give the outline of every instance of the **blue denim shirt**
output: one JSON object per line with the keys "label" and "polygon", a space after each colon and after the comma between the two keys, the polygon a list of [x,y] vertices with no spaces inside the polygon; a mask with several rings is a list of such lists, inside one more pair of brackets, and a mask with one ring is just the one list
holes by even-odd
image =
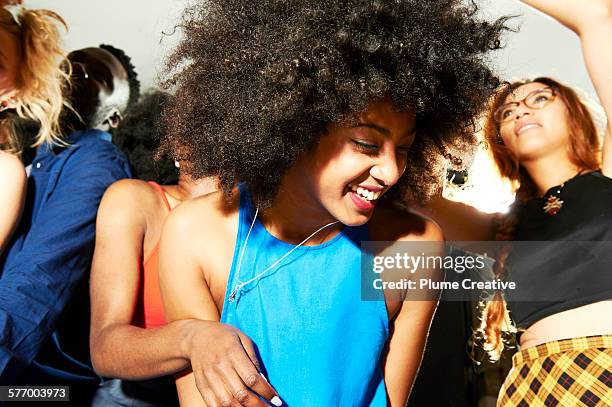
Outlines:
{"label": "blue denim shirt", "polygon": [[39,148],[33,161],[28,183],[26,202],[21,222],[0,262],[0,384],[19,382],[26,384],[30,377],[56,377],[63,379],[97,379],[89,361],[88,343],[89,303],[87,277],[93,255],[97,209],[105,190],[117,180],[132,177],[126,157],[113,145],[106,140],[108,133],[96,130],[74,132],[68,139],[69,147],[43,145]]}

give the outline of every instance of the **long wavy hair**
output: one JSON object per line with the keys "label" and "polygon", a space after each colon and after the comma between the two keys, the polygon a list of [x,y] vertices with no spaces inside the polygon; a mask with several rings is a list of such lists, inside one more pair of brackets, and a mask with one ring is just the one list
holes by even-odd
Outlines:
{"label": "long wavy hair", "polygon": [[[531,80],[523,80],[504,84],[493,98],[484,121],[484,135],[500,174],[518,185],[516,193],[518,206],[537,196],[537,189],[532,179],[513,153],[504,144],[500,135],[500,126],[494,119],[494,113],[505,101],[508,96],[521,86],[531,83],[540,83],[554,89],[568,110],[568,123],[570,131],[569,144],[569,159],[581,171],[590,171],[599,169],[601,164],[600,157],[601,150],[600,139],[593,118],[587,105],[573,89],[553,79],[546,77],[541,77]],[[508,340],[508,335],[513,329],[507,306],[501,291],[497,291],[492,299],[482,304],[483,313],[480,327],[477,332],[482,339],[485,349],[493,361],[498,360]],[[514,232],[517,221],[517,211],[515,207],[508,215],[501,219],[496,237],[500,241],[510,241],[514,239]],[[495,278],[502,280],[506,277],[505,262],[510,253],[510,244],[500,250],[500,254],[494,268]]]}
{"label": "long wavy hair", "polygon": [[[67,25],[61,16],[49,10],[32,10],[21,7],[17,7],[10,11],[6,8],[0,8],[0,28],[16,36],[19,42],[22,60],[19,66],[16,86],[17,92],[15,110],[19,117],[34,120],[40,123],[40,130],[34,141],[33,147],[46,142],[62,144],[59,126],[60,114],[65,105],[63,95],[69,84],[71,69],[62,46],[60,28],[67,29]],[[0,149],[19,155],[25,147],[16,130],[14,124],[6,119],[1,122]]]}

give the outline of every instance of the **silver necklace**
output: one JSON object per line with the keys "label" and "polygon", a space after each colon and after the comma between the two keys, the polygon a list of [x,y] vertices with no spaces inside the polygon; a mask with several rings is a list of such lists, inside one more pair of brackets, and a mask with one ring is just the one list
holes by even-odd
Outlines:
{"label": "silver necklace", "polygon": [[243,257],[249,238],[258,214],[258,208],[256,208],[255,214],[244,242],[243,246],[242,246],[236,273],[235,281],[238,283],[228,298],[229,302],[232,302],[236,300],[237,295],[242,288],[250,283],[259,279],[276,266],[294,251],[301,246],[318,233],[324,229],[337,223],[340,221],[334,221],[323,226],[318,229],[297,245],[261,272],[254,277],[244,282],[240,282],[240,274]]}

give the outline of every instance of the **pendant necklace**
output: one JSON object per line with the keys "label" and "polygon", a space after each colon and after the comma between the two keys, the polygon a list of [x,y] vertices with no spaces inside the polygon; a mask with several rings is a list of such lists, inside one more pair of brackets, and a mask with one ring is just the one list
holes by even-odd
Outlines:
{"label": "pendant necklace", "polygon": [[570,181],[582,174],[585,171],[579,171],[575,176],[556,187],[554,189],[549,195],[548,193],[542,208],[545,213],[551,216],[555,215],[563,208],[564,201],[560,199],[560,195],[565,185]]}
{"label": "pendant necklace", "polygon": [[236,272],[236,286],[228,298],[229,303],[235,301],[238,294],[243,287],[250,283],[259,279],[276,266],[294,251],[306,243],[311,238],[324,229],[335,224],[340,223],[338,220],[327,224],[321,227],[273,263],[254,277],[245,282],[240,282],[240,274],[242,261],[248,240],[258,215],[258,208],[256,208],[255,214],[244,242],[241,251]]}

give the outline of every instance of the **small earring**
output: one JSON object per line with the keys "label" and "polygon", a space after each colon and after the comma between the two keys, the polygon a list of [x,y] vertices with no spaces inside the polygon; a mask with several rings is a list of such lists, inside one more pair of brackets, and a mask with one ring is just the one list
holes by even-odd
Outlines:
{"label": "small earring", "polygon": [[180,168],[180,162],[177,160],[174,161],[174,165],[176,168]]}

